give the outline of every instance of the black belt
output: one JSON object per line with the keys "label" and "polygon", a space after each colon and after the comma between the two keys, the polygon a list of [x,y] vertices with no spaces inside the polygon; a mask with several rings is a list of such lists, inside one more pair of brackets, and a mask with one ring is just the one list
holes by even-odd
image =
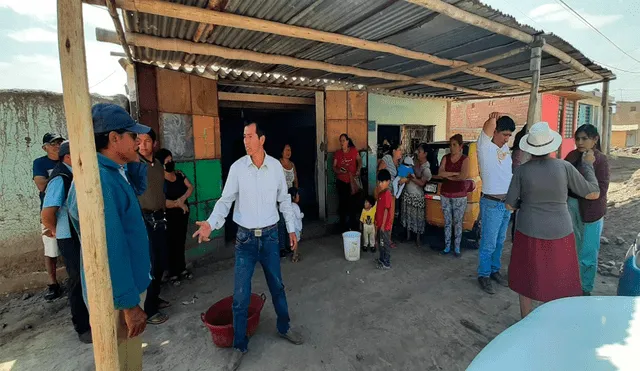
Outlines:
{"label": "black belt", "polygon": [[482,196],[482,197],[487,199],[490,200],[503,203],[506,201],[506,197],[503,199],[489,195],[483,193]]}
{"label": "black belt", "polygon": [[238,230],[240,231],[244,231],[250,233],[256,237],[261,237],[264,233],[269,231],[273,229],[277,229],[277,224],[273,224],[275,225],[268,226],[263,228],[253,229],[246,228],[238,225]]}

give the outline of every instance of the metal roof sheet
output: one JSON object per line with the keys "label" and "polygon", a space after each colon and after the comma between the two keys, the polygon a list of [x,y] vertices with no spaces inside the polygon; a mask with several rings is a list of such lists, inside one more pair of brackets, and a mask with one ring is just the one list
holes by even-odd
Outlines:
{"label": "metal roof sheet", "polygon": [[[420,6],[399,0],[229,0],[222,11],[226,12],[357,37],[362,39],[382,42],[444,58],[462,60],[470,63],[498,55],[524,45],[520,42],[450,18]],[[389,54],[338,45],[215,25],[213,32],[203,41],[214,45],[342,65],[401,74],[416,77],[444,71],[447,67]],[[287,66],[226,59],[222,56],[204,56],[134,47],[134,58],[145,62],[187,67],[192,66],[211,67],[218,71],[222,68],[279,75],[303,77],[309,80],[334,80],[351,84],[375,85],[390,81],[376,78],[366,78]],[[199,23],[136,12],[126,11],[125,26],[128,31],[167,38],[192,40]],[[543,53],[541,76],[542,85],[559,86],[579,85],[589,81],[581,74],[560,63],[558,59]],[[502,23],[533,35],[540,32],[532,27],[520,24],[512,17],[495,10],[477,0],[445,0],[450,4],[480,16]],[[466,88],[497,93],[513,93],[523,89],[484,78],[461,73],[436,80]],[[529,53],[522,54],[484,66],[490,73],[530,83]],[[608,78],[616,78],[611,71],[596,65],[569,44],[556,35],[545,35],[546,42],[569,54],[592,71]],[[421,85],[413,85],[397,89],[402,92],[449,97],[477,97],[472,94]],[[207,0],[178,0],[173,2],[203,8],[207,6]]]}

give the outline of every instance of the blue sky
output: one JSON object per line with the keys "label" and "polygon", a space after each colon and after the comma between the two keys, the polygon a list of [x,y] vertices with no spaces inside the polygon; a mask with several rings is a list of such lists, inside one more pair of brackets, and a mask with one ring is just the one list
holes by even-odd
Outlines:
{"label": "blue sky", "polygon": [[[0,89],[31,89],[61,91],[56,29],[56,0],[0,0],[0,57]],[[611,67],[618,78],[611,85],[611,89],[617,100],[640,100],[640,63],[628,57],[562,7],[557,0],[481,0],[486,4],[513,16],[521,23],[559,35],[593,60]],[[636,59],[640,60],[640,0],[564,0],[601,31]],[[109,55],[110,51],[122,51],[120,46],[96,42],[94,31],[96,27],[113,29],[113,23],[105,9],[84,4],[85,35],[88,64],[89,84],[91,92],[107,95],[125,93],[126,75],[118,63],[117,58]]]}

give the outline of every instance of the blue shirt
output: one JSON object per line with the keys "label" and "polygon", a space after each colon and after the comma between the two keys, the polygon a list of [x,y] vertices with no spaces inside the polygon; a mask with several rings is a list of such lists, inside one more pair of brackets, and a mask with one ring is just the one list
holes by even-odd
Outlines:
{"label": "blue shirt", "polygon": [[[121,173],[122,166],[98,153],[98,163],[104,202],[104,215],[108,258],[115,308],[120,310],[134,307],[140,303],[140,294],[144,292],[151,282],[149,244],[147,232],[140,206],[133,188]],[[72,184],[68,198],[69,213],[73,224],[79,233],[79,221],[75,185]],[[84,266],[81,270],[83,290],[86,294],[86,289],[84,277]]]}
{"label": "blue shirt", "polygon": [[[59,162],[51,159],[47,156],[42,157],[38,158],[33,161],[33,179],[37,176],[41,176],[47,178],[48,178],[52,171]],[[41,210],[44,198],[44,192],[40,192],[39,195],[41,203]]]}
{"label": "blue shirt", "polygon": [[[56,239],[66,239],[72,237],[69,223],[68,212],[66,201],[67,195],[64,188],[64,180],[60,175],[49,181],[46,188],[43,204],[43,208],[53,207],[57,207],[58,209],[56,213]],[[71,167],[65,164],[70,171]]]}

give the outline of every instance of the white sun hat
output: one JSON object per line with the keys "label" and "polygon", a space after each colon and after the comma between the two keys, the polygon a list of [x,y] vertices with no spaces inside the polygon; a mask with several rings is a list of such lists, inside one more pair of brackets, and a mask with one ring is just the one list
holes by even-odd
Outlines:
{"label": "white sun hat", "polygon": [[562,143],[562,136],[557,132],[551,129],[550,128],[548,122],[538,122],[531,127],[528,134],[522,137],[520,141],[520,149],[535,156],[543,156],[551,153],[557,150]]}

